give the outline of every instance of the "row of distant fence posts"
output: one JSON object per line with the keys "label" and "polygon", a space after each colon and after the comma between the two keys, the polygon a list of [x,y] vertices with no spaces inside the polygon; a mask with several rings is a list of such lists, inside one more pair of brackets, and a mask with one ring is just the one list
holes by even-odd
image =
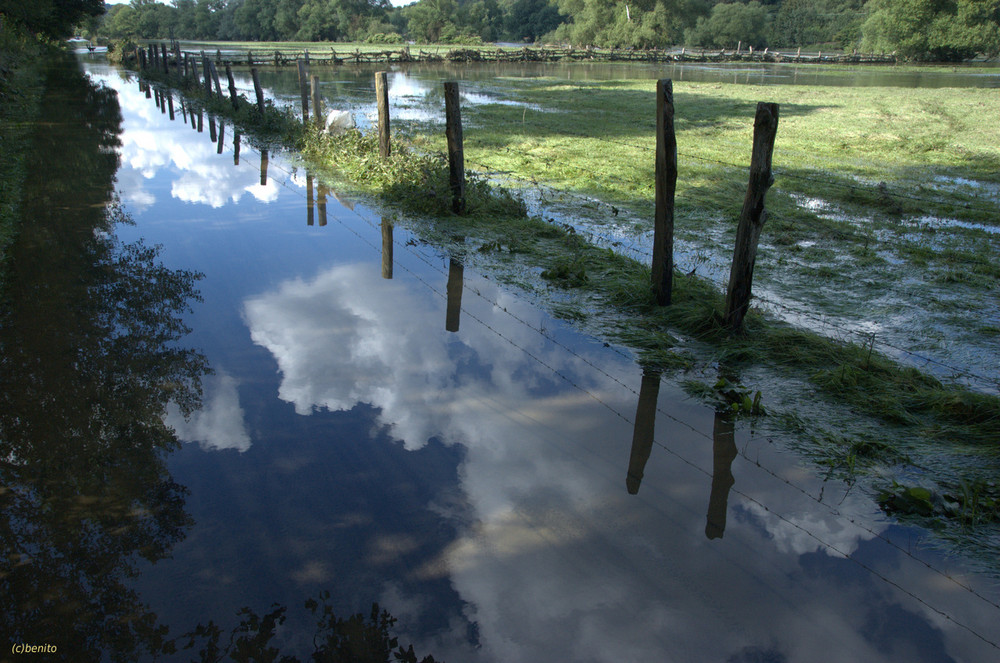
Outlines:
{"label": "row of distant fence posts", "polygon": [[[778,104],[760,102],[757,106],[755,119],[749,181],[738,223],[734,253],[726,295],[723,325],[735,332],[742,331],[751,296],[753,273],[759,239],[767,214],[764,204],[766,193],[773,183],[772,156],[778,121]],[[655,201],[654,234],[651,282],[657,302],[661,306],[670,305],[672,298],[674,207],[677,175],[677,146],[674,128],[674,105],[671,79],[657,80],[656,94],[657,132],[655,156]],[[444,85],[447,148],[453,213],[461,215],[466,212],[464,153],[459,84],[448,80]],[[387,159],[391,152],[390,144],[388,90],[385,72],[376,72],[375,79],[380,155]],[[308,123],[308,106],[304,63],[300,59],[299,67],[303,116],[303,121]],[[312,84],[314,110],[319,107],[315,75]]]}
{"label": "row of distant fence posts", "polygon": [[[726,294],[723,324],[734,332],[742,331],[750,302],[754,267],[759,239],[767,214],[764,204],[766,193],[773,183],[772,156],[778,121],[778,104],[760,102],[756,110],[748,187],[738,222],[734,252]],[[674,99],[671,79],[660,79],[656,85],[655,211],[651,283],[657,303],[662,306],[670,305],[672,300],[674,209],[677,174],[677,144],[674,129]],[[448,80],[444,85],[447,148],[453,213],[462,215],[466,210],[464,154],[459,84]],[[309,98],[312,97],[313,116],[318,127],[324,124],[317,76],[309,76],[308,59],[298,59],[298,69],[303,122],[309,123]],[[386,160],[391,154],[387,72],[375,73],[375,82],[380,156]],[[150,45],[148,53],[139,48],[137,58],[141,67],[169,72],[166,44]],[[200,57],[206,94],[211,96],[213,81],[217,95],[223,98],[219,77],[213,61],[202,50]],[[179,68],[183,66],[183,76],[198,81],[197,69],[187,53],[183,57],[175,44],[174,53]],[[251,70],[259,113],[264,114],[265,103],[256,68]],[[227,63],[225,67],[233,107],[237,107],[237,94],[231,67]]]}

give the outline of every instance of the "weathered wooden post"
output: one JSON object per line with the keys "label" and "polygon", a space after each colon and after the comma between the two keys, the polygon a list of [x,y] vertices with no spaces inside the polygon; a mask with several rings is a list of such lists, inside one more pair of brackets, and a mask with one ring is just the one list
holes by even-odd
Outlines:
{"label": "weathered wooden post", "polygon": [[661,380],[661,371],[643,369],[642,377],[634,426],[633,436],[626,479],[626,485],[628,493],[634,495],[638,493],[644,473],[645,466],[650,456],[653,445],[657,403]]}
{"label": "weathered wooden post", "polygon": [[181,52],[179,47],[179,43],[175,41],[173,45],[173,50],[177,68],[178,74],[179,76],[182,69],[182,59]]}
{"label": "weathered wooden post", "polygon": [[236,86],[232,70],[231,65],[227,64],[225,66],[225,70],[227,77],[229,91],[232,105],[234,110],[238,110],[238,98]]}
{"label": "weathered wooden post", "polygon": [[253,67],[254,64],[252,50],[248,50],[247,55],[247,63],[248,67]]}
{"label": "weathered wooden post", "polygon": [[206,94],[210,99],[212,91],[212,83],[211,72],[208,58],[204,51],[201,51],[202,69],[205,91]]}
{"label": "weathered wooden post", "polygon": [[301,58],[296,61],[298,72],[298,76],[302,108],[303,124],[307,124],[309,119],[309,104],[308,81],[308,74],[305,63]]}
{"label": "weathered wooden post", "polygon": [[239,167],[240,158],[241,136],[239,130],[234,130],[234,165]]}
{"label": "weathered wooden post", "polygon": [[169,119],[174,122],[175,119],[175,112],[174,108],[172,95],[168,91],[167,98],[168,107],[169,115]]}
{"label": "weathered wooden post", "polygon": [[778,104],[760,102],[757,106],[755,120],[749,182],[737,230],[736,243],[726,297],[726,309],[723,323],[733,332],[741,332],[751,296],[752,279],[759,237],[767,217],[764,202],[767,191],[773,183],[772,167],[772,156],[778,121]]}
{"label": "weathered wooden post", "polygon": [[387,73],[383,71],[375,73],[375,85],[378,115],[378,124],[379,144],[380,154],[383,159],[388,159],[391,153],[390,136],[390,125],[388,96]]}
{"label": "weathered wooden post", "polygon": [[459,87],[457,82],[444,82],[446,113],[446,133],[448,149],[450,183],[453,197],[452,206],[453,213],[464,214],[466,205],[465,191],[464,154],[461,119]]}
{"label": "weathered wooden post", "polygon": [[209,115],[209,134],[210,140],[213,144],[218,140],[217,136],[217,132],[215,119],[213,115]]}
{"label": "weathered wooden post", "polygon": [[224,99],[219,76],[215,61],[210,61],[209,65],[217,96],[219,97],[220,101]]}
{"label": "weathered wooden post", "polygon": [[460,261],[451,257],[449,267],[449,274],[446,288],[447,296],[446,323],[446,331],[451,332],[458,332],[460,327],[461,308],[461,304],[464,280],[464,264]]}
{"label": "weathered wooden post", "polygon": [[384,216],[381,220],[382,247],[381,258],[381,272],[384,279],[393,279],[393,233],[394,227],[392,222]]}
{"label": "weathered wooden post", "polygon": [[219,124],[219,129],[217,149],[217,154],[222,154],[224,149],[225,131],[225,125],[224,121],[220,119]]}
{"label": "weathered wooden post", "polygon": [[251,68],[251,75],[254,86],[258,108],[259,113],[263,117],[265,110],[265,105],[263,93],[260,83],[257,68]]}
{"label": "weathered wooden post", "polygon": [[260,186],[266,186],[267,182],[268,158],[268,153],[267,149],[262,149],[261,153],[260,170]]}
{"label": "weathered wooden post", "polygon": [[652,272],[652,285],[658,305],[670,305],[672,298],[674,208],[677,174],[677,148],[674,127],[674,109],[671,79],[662,79],[657,81],[656,95],[657,133],[655,163],[655,206]]}
{"label": "weathered wooden post", "polygon": [[310,89],[312,100],[313,110],[315,123],[318,127],[322,128],[324,121],[319,86],[319,77],[315,75],[310,75]]}

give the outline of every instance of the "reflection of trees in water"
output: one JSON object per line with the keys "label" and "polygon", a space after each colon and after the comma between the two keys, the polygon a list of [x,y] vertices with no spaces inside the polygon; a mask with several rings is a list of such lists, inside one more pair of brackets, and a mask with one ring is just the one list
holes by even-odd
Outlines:
{"label": "reflection of trees in water", "polygon": [[172,480],[165,466],[166,453],[179,443],[160,418],[168,400],[175,400],[188,412],[197,406],[206,359],[175,344],[189,331],[180,318],[196,294],[197,273],[168,269],[157,261],[157,249],[138,244],[122,244],[112,234],[117,224],[129,221],[117,206],[108,207],[117,166],[121,113],[114,91],[89,83],[72,60],[51,62],[48,89],[29,164],[20,236],[12,250],[0,328],[0,539],[0,629],[10,642],[57,645],[59,656],[74,660],[100,660],[102,649],[118,660],[134,660],[139,652],[157,649],[164,634],[126,582],[139,559],[154,561],[165,556],[191,523],[184,509],[184,489]]}

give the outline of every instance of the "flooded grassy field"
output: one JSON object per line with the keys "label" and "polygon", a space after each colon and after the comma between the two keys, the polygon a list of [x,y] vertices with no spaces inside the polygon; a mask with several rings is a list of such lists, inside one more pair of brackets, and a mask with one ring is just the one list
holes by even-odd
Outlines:
{"label": "flooded grassy field", "polygon": [[[910,490],[934,481],[962,480],[984,514],[996,484],[996,448],[926,435],[907,441],[908,426],[859,414],[803,378],[679,332],[671,342],[676,364],[637,363],[641,347],[612,341],[618,313],[596,309],[589,290],[545,277],[487,223],[433,222],[346,187],[163,87],[143,85],[132,75],[88,58],[85,79],[68,78],[38,132],[34,201],[18,241],[0,329],[6,401],[0,419],[2,538],[3,631],[16,642],[57,645],[63,660],[195,660],[217,623],[222,644],[243,619],[245,635],[303,660],[315,651],[323,604],[344,618],[378,604],[397,619],[391,631],[420,654],[450,661],[836,660],[851,661],[983,661],[1000,649],[992,629],[999,615],[996,524],[970,513],[939,530],[946,497]],[[417,70],[392,74],[390,92],[397,129],[416,140],[440,127],[439,80],[462,73],[469,159],[523,195],[533,212],[607,247],[606,263],[633,269],[613,255],[647,253],[648,121],[640,110],[602,111],[604,101],[644,90],[619,74],[577,83],[564,71]],[[993,175],[957,169],[934,178],[937,221],[915,221],[906,201],[898,212],[829,188],[809,189],[803,177],[832,178],[834,154],[812,171],[801,155],[784,166],[798,184],[782,189],[781,125],[775,163],[779,175],[757,274],[775,311],[799,325],[833,322],[835,334],[859,332],[917,355],[934,351],[907,342],[936,313],[915,311],[906,332],[856,291],[866,280],[909,305],[926,291],[895,282],[918,265],[886,244],[933,224],[931,272],[956,236],[954,272],[975,272],[967,254],[984,241],[995,252],[995,222],[970,207],[996,205]],[[678,216],[685,268],[715,281],[741,194],[743,111],[763,89],[702,80],[678,92],[733,100],[715,113],[722,144],[685,147],[702,157]],[[371,70],[320,70],[329,108],[349,108],[366,125],[373,109]],[[564,115],[568,103],[613,149],[586,142],[571,177],[547,150],[585,140],[530,124]],[[925,355],[974,375],[994,376],[987,346],[971,335],[964,350]],[[845,273],[843,309],[819,300],[806,269],[830,264]],[[891,201],[925,195],[872,163],[851,184],[886,181]],[[298,97],[295,75],[273,70],[261,76],[271,98],[290,107]],[[942,282],[957,298],[955,317],[974,292],[995,317],[996,286]],[[856,250],[869,228],[878,268],[857,263]],[[760,391],[766,415],[731,406]],[[775,101],[796,104],[794,88],[778,86]],[[523,121],[523,133],[501,132],[502,123]],[[678,138],[700,132],[694,118]],[[789,319],[792,304],[810,314]]]}

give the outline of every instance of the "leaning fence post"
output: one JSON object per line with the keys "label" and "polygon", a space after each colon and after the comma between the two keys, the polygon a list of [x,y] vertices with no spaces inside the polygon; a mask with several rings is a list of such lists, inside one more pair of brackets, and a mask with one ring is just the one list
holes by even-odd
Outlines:
{"label": "leaning fence post", "polygon": [[736,243],[726,297],[724,324],[733,332],[741,331],[751,296],[752,279],[759,237],[767,216],[764,206],[765,195],[774,181],[771,168],[772,156],[778,121],[778,104],[760,102],[757,106],[755,120],[749,182],[737,230]]}
{"label": "leaning fence post", "polygon": [[254,86],[258,108],[260,115],[263,116],[265,111],[265,105],[263,93],[260,83],[257,68],[251,68],[251,75]]}
{"label": "leaning fence post", "polygon": [[301,59],[296,61],[298,72],[299,86],[302,108],[303,124],[307,124],[309,119],[309,103],[308,80],[308,75],[305,62]]}
{"label": "leaning fence post", "polygon": [[383,159],[388,159],[391,153],[390,138],[390,125],[387,78],[387,73],[383,71],[375,73],[375,84],[377,103],[379,144],[380,154]]}
{"label": "leaning fence post", "polygon": [[216,91],[218,98],[219,96],[220,101],[224,99],[217,68],[214,61],[209,61],[209,67],[212,77]]}
{"label": "leaning fence post", "polygon": [[316,125],[322,129],[323,124],[323,120],[321,99],[319,85],[319,77],[315,75],[310,75],[310,90],[312,98],[313,110]]}
{"label": "leaning fence post", "polygon": [[463,214],[465,210],[465,185],[464,158],[459,89],[457,81],[444,82],[446,113],[446,133],[448,148],[450,181],[453,199],[452,204],[452,210],[457,214]]}
{"label": "leaning fence post", "polygon": [[208,98],[211,98],[212,90],[212,85],[211,72],[208,58],[204,51],[201,51],[202,69],[205,91]]}
{"label": "leaning fence post", "polygon": [[672,83],[670,79],[657,80],[657,135],[655,165],[655,207],[652,276],[652,284],[658,305],[670,305],[672,296],[674,203],[677,175],[677,148],[674,127],[674,113]]}
{"label": "leaning fence post", "polygon": [[225,67],[228,83],[228,87],[230,94],[231,100],[234,110],[238,110],[238,98],[236,86],[231,66],[232,65],[226,64]]}

